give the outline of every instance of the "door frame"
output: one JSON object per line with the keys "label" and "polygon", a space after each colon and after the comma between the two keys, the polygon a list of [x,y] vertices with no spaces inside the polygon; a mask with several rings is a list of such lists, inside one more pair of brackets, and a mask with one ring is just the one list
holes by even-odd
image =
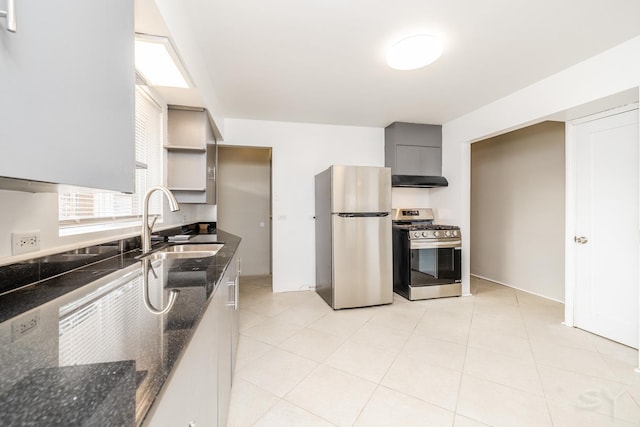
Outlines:
{"label": "door frame", "polygon": [[[576,233],[576,224],[577,180],[576,176],[577,170],[576,154],[577,146],[577,137],[576,126],[592,121],[619,114],[634,110],[640,111],[638,102],[569,121],[565,123],[566,141],[565,153],[566,165],[565,187],[566,189],[565,204],[565,319],[563,324],[573,327],[575,326],[575,300],[577,292],[576,273],[577,266],[576,247],[574,240]],[[640,154],[637,162],[640,167]],[[637,227],[640,231],[640,221]],[[640,272],[640,259],[638,266]],[[640,323],[640,312],[638,319]]]}

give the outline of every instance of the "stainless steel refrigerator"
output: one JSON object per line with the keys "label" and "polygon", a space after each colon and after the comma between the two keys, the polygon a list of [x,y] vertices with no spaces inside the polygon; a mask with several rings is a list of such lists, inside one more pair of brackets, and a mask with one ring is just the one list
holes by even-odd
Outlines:
{"label": "stainless steel refrigerator", "polygon": [[316,291],[334,309],[369,306],[391,303],[393,299],[391,211],[391,176],[390,167],[333,166],[315,176],[316,203],[315,207],[316,223]]}

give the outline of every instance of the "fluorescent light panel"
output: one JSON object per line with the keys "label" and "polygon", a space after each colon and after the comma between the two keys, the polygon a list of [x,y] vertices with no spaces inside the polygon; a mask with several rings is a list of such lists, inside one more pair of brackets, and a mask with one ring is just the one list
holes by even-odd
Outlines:
{"label": "fluorescent light panel", "polygon": [[190,88],[186,72],[182,66],[169,40],[163,37],[143,35],[137,34],[135,42],[135,63],[137,71],[147,82],[150,86],[162,86],[184,88]]}

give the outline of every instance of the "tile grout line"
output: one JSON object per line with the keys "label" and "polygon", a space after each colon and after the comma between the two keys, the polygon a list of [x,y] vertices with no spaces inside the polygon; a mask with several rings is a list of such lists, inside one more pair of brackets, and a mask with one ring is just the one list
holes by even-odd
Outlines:
{"label": "tile grout line", "polygon": [[[369,397],[356,418],[352,426],[355,425],[365,409],[371,401],[373,396],[381,387],[407,397],[421,401],[425,403],[442,409],[451,412],[450,410],[441,406],[414,396],[409,395],[399,390],[385,386],[382,383],[391,368],[403,352],[412,336],[416,332],[418,324],[422,321],[429,308],[421,310],[422,314],[398,352],[389,366],[385,371],[373,392]],[[455,412],[453,412],[453,416],[452,427],[455,420]],[[365,323],[369,323],[370,319]]]}
{"label": "tile grout line", "polygon": [[527,343],[529,347],[536,368],[536,372],[538,379],[539,384],[542,391],[548,416],[552,427],[556,424],[553,418],[550,406],[549,398],[545,387],[542,381],[542,377],[540,372],[539,363],[537,358],[533,350],[529,328],[525,320],[522,312],[521,303],[519,298],[517,292],[513,291],[516,299],[519,314],[524,327],[525,332],[527,336]]}
{"label": "tile grout line", "polygon": [[[460,378],[458,386],[458,390],[456,398],[456,403],[454,409],[454,416],[453,425],[455,425],[456,418],[458,415],[458,409],[462,387],[462,384],[465,373],[465,367],[466,365],[470,339],[471,329],[473,321],[475,314],[476,296],[478,291],[476,286],[476,295],[473,295],[474,300],[468,327],[467,338],[465,345],[463,362],[460,373]],[[461,417],[466,415],[460,414]],[[480,422],[482,421],[476,420],[474,420]],[[473,418],[467,417],[471,419]]]}

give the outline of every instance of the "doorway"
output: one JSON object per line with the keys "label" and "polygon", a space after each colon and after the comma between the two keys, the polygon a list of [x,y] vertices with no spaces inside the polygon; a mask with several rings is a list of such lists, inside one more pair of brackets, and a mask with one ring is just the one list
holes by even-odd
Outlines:
{"label": "doorway", "polygon": [[564,246],[565,219],[565,123],[556,121],[546,121],[471,144],[471,189],[470,272],[474,276],[557,301],[562,302],[565,294]]}
{"label": "doorway", "polygon": [[575,162],[572,188],[574,213],[568,217],[568,222],[574,217],[573,233],[566,236],[571,248],[572,260],[567,267],[575,294],[572,310],[567,311],[575,326],[638,349],[638,323],[639,238],[637,230],[640,222],[638,161],[639,153],[638,109],[636,105],[573,122],[570,127],[572,135],[570,150]]}
{"label": "doorway", "polygon": [[242,266],[241,270],[243,276],[259,276],[270,275],[272,271],[271,250],[271,148],[218,146],[218,188],[217,221],[219,228],[241,237],[242,241],[239,250]]}

